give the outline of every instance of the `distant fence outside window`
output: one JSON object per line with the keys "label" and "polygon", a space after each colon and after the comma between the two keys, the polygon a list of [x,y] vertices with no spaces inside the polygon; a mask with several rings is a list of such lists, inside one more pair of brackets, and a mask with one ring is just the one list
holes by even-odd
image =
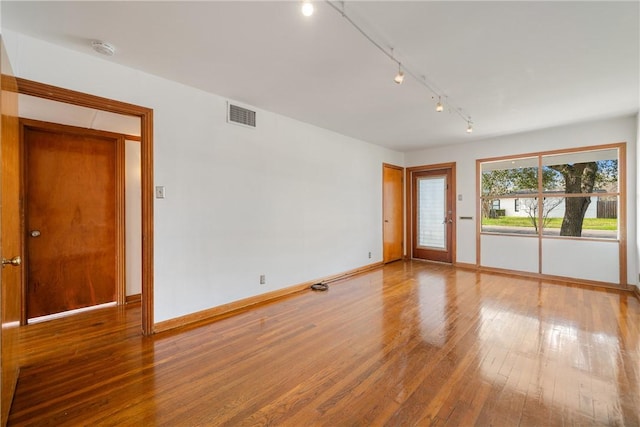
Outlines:
{"label": "distant fence outside window", "polygon": [[597,203],[597,218],[617,218],[617,204],[618,204],[616,200],[599,200]]}

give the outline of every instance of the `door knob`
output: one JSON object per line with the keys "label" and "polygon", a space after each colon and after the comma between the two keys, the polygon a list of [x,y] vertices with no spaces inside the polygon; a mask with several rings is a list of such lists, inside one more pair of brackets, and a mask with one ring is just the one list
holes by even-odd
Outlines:
{"label": "door knob", "polygon": [[10,259],[2,258],[2,266],[4,267],[5,265],[20,266],[21,264],[21,258],[20,256],[16,256]]}
{"label": "door knob", "polygon": [[30,233],[31,237],[39,237],[41,234],[39,230],[32,230]]}

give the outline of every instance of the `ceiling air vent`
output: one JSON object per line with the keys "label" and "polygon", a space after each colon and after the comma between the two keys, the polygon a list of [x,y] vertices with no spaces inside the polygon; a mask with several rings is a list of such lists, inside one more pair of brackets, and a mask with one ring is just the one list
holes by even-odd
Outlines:
{"label": "ceiling air vent", "polygon": [[228,103],[227,122],[255,128],[256,126],[256,112],[239,106]]}

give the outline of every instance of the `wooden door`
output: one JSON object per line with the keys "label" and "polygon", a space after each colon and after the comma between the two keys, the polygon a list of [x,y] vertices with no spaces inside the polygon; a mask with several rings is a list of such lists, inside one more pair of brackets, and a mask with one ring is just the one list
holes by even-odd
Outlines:
{"label": "wooden door", "polygon": [[22,257],[22,248],[19,199],[20,195],[20,169],[17,83],[14,77],[3,45],[0,41],[2,78],[1,82],[0,101],[2,118],[0,124],[1,165],[0,179],[1,183],[0,196],[0,249],[3,265],[0,281],[2,290],[0,303],[2,324],[0,329],[1,367],[0,403],[1,425],[6,423],[18,376],[18,336],[21,313],[22,266],[19,264]]}
{"label": "wooden door", "polygon": [[26,309],[27,319],[115,301],[120,276],[118,264],[122,257],[118,257],[119,246],[123,240],[121,227],[117,226],[123,210],[116,177],[119,165],[117,159],[118,139],[66,126],[41,124],[35,125],[23,122],[25,181],[25,215],[27,262]]}
{"label": "wooden door", "polygon": [[453,199],[454,189],[452,178],[453,174],[451,168],[434,169],[412,172],[412,228],[413,232],[412,241],[412,257],[421,259],[451,263],[453,258],[453,235],[455,228],[455,216]]}
{"label": "wooden door", "polygon": [[394,165],[383,164],[383,171],[383,261],[386,263],[398,260],[402,258],[404,253],[403,240],[403,169]]}

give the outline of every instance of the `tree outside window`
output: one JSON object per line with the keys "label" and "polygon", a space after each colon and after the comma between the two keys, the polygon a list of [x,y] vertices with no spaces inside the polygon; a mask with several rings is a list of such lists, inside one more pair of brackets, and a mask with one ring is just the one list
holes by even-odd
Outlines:
{"label": "tree outside window", "polygon": [[[534,157],[517,158],[481,163],[481,184],[482,230],[492,232],[513,232],[521,234],[537,234],[545,230],[545,234],[555,234],[570,237],[582,237],[584,229],[593,230],[588,232],[589,237],[617,238],[617,218],[600,218],[601,203],[616,204],[619,197],[618,188],[618,149],[613,149],[571,152],[547,155],[541,154]],[[502,217],[495,215],[501,200],[513,200],[514,209]],[[540,178],[538,165],[542,165]],[[597,209],[591,203],[598,203]],[[504,227],[505,231],[501,231],[500,227]]]}

